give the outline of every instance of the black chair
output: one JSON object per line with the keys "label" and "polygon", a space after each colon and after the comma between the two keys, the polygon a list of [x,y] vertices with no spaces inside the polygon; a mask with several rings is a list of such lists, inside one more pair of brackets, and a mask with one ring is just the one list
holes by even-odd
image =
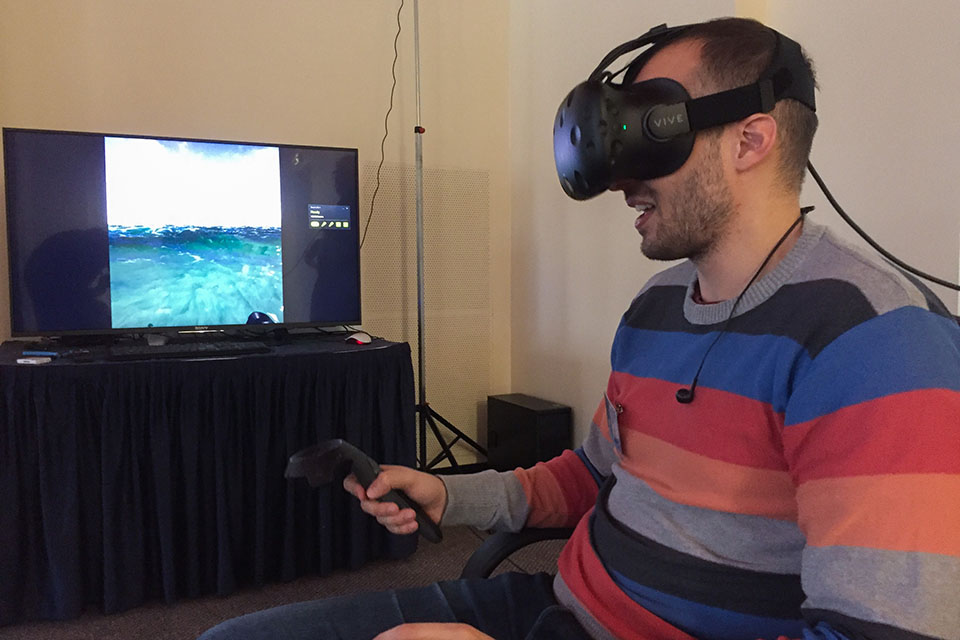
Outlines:
{"label": "black chair", "polygon": [[517,532],[497,532],[486,538],[479,548],[470,556],[460,575],[461,579],[489,577],[498,566],[512,554],[522,548],[537,542],[570,538],[574,528],[527,528]]}

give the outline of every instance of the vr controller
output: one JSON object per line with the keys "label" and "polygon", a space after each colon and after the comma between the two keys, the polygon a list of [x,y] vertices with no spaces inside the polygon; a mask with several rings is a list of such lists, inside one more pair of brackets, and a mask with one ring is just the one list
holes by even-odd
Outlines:
{"label": "vr controller", "polygon": [[[366,490],[381,471],[380,466],[370,457],[352,445],[340,439],[332,439],[299,451],[290,457],[285,472],[285,478],[294,478],[305,477],[312,488],[332,482],[337,476],[352,472],[357,478],[362,487]],[[391,490],[379,500],[395,503],[401,509],[410,508],[414,510],[418,524],[418,530],[428,541],[436,543],[442,540],[441,528],[429,518],[419,505],[400,490]]]}

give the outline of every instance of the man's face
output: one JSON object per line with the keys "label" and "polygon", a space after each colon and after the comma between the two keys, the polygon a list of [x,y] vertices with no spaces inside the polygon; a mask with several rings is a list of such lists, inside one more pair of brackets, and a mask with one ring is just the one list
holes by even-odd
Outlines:
{"label": "man's face", "polygon": [[[627,205],[640,212],[634,225],[643,238],[641,250],[650,259],[669,260],[684,258],[698,259],[708,255],[725,232],[734,210],[733,197],[725,179],[721,153],[722,135],[719,130],[698,134],[691,156],[680,169],[670,175],[650,180],[622,180],[611,185],[612,191],[623,191]],[[695,73],[699,60],[699,46],[689,41],[667,47],[653,57],[643,68],[637,78],[637,82],[657,77],[673,78],[690,90],[697,85]]]}

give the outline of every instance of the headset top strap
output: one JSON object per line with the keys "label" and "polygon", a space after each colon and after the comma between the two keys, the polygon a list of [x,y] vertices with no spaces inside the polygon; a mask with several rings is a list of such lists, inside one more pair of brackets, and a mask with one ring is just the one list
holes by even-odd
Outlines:
{"label": "headset top strap", "polygon": [[[779,99],[790,98],[797,100],[815,112],[815,88],[812,76],[807,70],[803,60],[802,49],[798,43],[775,30],[769,29],[776,37],[775,49],[770,63],[757,82],[690,100],[685,103],[689,130],[701,130],[739,120],[754,113],[771,111]],[[628,67],[624,82],[629,83],[653,54],[671,41],[692,25],[672,27],[663,24],[651,29],[642,36],[619,46],[608,54],[590,76],[590,81],[602,78],[606,67],[615,60],[626,53],[649,44],[655,45],[639,55]]]}
{"label": "headset top strap", "polygon": [[[620,45],[608,53],[589,76],[587,80],[601,80],[608,66],[618,58],[626,54],[649,44],[654,44],[655,46],[639,55],[638,59],[630,63],[631,71],[640,58],[646,60],[656,50],[660,48],[691,25],[685,25],[673,27],[669,27],[665,24],[661,24],[650,29],[643,35]],[[628,70],[627,78],[631,78]]]}

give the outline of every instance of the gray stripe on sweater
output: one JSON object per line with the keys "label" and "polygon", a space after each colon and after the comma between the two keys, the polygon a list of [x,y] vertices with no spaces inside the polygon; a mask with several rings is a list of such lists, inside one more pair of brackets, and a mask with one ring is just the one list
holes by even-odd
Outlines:
{"label": "gray stripe on sweater", "polygon": [[[783,284],[795,284],[823,279],[836,279],[844,281],[859,289],[879,315],[904,306],[928,307],[923,293],[901,273],[883,261],[878,254],[845,241],[829,228],[806,219],[799,239],[787,255],[767,274],[752,285],[737,306],[736,315],[740,315],[756,307],[771,297]],[[696,268],[691,262],[686,261],[657,274],[644,286],[639,295],[656,286],[683,286],[687,288],[684,306],[684,315],[689,322],[700,325],[720,323],[727,319],[736,299],[732,299],[712,304],[696,304],[691,297],[696,280]]]}
{"label": "gray stripe on sweater", "polygon": [[806,220],[800,236],[785,257],[777,263],[772,270],[754,282],[737,303],[736,297],[712,304],[696,304],[692,298],[695,275],[689,281],[684,303],[684,314],[689,323],[702,325],[725,322],[736,303],[736,317],[756,307],[766,301],[791,279],[794,274],[807,261],[807,257],[820,241],[826,228]]}
{"label": "gray stripe on sweater", "polygon": [[583,443],[582,448],[588,459],[602,476],[607,477],[611,474],[612,467],[618,460],[615,450],[611,443],[602,433],[595,423],[591,422],[590,430],[587,437]]}
{"label": "gray stripe on sweater", "polygon": [[718,511],[680,504],[664,498],[657,493],[644,481],[634,477],[616,465],[613,471],[617,481],[610,494],[608,505],[611,516],[639,534],[668,547],[707,561],[748,570],[776,573],[799,574],[805,538],[795,523],[758,516]]}
{"label": "gray stripe on sweater", "polygon": [[638,296],[650,289],[657,286],[677,286],[688,287],[695,280],[696,274],[696,269],[692,262],[688,261],[684,261],[656,274],[648,280],[638,294]]}
{"label": "gray stripe on sweater", "polygon": [[[960,558],[936,554],[913,552],[897,552],[845,546],[810,547],[804,551],[802,583],[807,599],[803,606],[807,608],[831,610],[865,620],[894,626],[918,633],[941,638],[960,639],[960,594],[955,590],[960,581]],[[856,576],[854,580],[842,580],[842,576]]]}
{"label": "gray stripe on sweater", "polygon": [[801,276],[791,280],[790,284],[826,279],[837,279],[837,273],[843,273],[843,280],[857,287],[870,303],[879,315],[904,306],[916,306],[927,309],[926,300],[922,292],[901,273],[883,261],[878,254],[848,243],[829,229],[825,229],[822,240],[811,250]]}
{"label": "gray stripe on sweater", "polygon": [[[736,307],[737,316],[759,305],[775,293],[777,289],[787,282],[805,260],[807,256],[823,235],[826,228],[806,220],[799,238],[788,254],[768,273],[751,285]],[[688,260],[658,273],[645,284],[637,296],[656,286],[681,286],[686,287],[684,314],[689,323],[702,325],[719,323],[726,320],[732,309],[736,298],[710,304],[697,304],[692,299],[693,289],[697,276],[695,265]]]}
{"label": "gray stripe on sweater", "polygon": [[576,619],[588,634],[592,640],[616,640],[615,636],[592,617],[574,596],[558,572],[555,577],[553,585],[554,594],[558,602],[573,613]]}

